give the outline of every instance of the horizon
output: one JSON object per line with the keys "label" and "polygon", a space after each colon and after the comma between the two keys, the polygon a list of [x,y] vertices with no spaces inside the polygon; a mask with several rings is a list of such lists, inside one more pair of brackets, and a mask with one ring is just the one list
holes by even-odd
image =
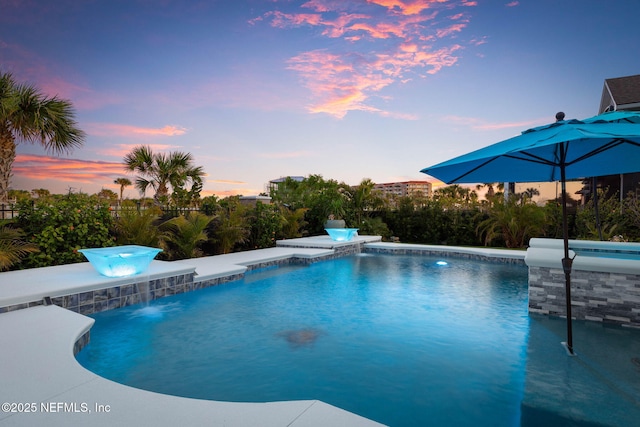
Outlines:
{"label": "horizon", "polygon": [[[418,171],[424,168],[513,136],[526,129],[554,121],[555,113],[563,110],[569,118],[581,119],[597,114],[605,79],[640,74],[640,59],[619,41],[640,39],[636,18],[640,5],[623,0],[510,1],[492,2],[465,0],[240,0],[232,2],[161,2],[132,1],[115,7],[105,0],[82,5],[70,0],[57,2],[0,0],[0,72],[11,72],[18,83],[33,84],[44,93],[72,101],[79,126],[88,134],[84,146],[65,156],[53,156],[37,145],[18,143],[11,188],[28,190],[44,188],[58,195],[72,189],[92,194],[104,188],[120,193],[114,180],[124,176],[134,181],[136,175],[126,173],[121,159],[137,145],[150,145],[154,151],[188,151],[206,172],[202,196],[259,195],[269,181],[280,177],[317,175],[353,186],[368,178],[377,183],[436,180]],[[126,187],[124,197],[137,198],[134,186]]]}

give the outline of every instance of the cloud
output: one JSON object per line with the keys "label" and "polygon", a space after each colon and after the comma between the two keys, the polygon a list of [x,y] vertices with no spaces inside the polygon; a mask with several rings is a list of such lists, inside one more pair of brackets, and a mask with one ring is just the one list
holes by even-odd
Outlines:
{"label": "cloud", "polygon": [[29,154],[18,154],[15,160],[12,168],[13,174],[17,177],[40,180],[72,182],[75,183],[94,183],[103,181],[107,184],[111,184],[115,178],[127,175],[123,163],[113,162],[81,160]]}
{"label": "cloud", "polygon": [[514,7],[519,5],[519,1],[512,1],[508,3],[504,6],[509,7]]}
{"label": "cloud", "polygon": [[113,136],[136,137],[168,137],[184,135],[187,131],[185,128],[173,125],[167,125],[161,128],[148,128],[129,125],[106,123],[89,123],[84,125],[85,130],[88,134],[96,136]]}
{"label": "cloud", "polygon": [[531,120],[515,122],[509,122],[491,123],[481,119],[469,117],[453,116],[446,116],[441,120],[458,125],[469,127],[474,130],[485,131],[489,131],[514,128],[520,130],[524,130],[528,128],[533,127],[546,122],[542,119]]}
{"label": "cloud", "polygon": [[390,0],[367,0],[368,3],[374,4],[385,7],[391,11],[397,11],[403,15],[413,15],[420,14],[422,11],[430,8],[434,5],[440,3],[445,3],[449,0],[416,0],[412,1]]}
{"label": "cloud", "polygon": [[[297,72],[303,85],[311,91],[312,99],[307,108],[310,113],[324,113],[341,119],[351,111],[362,111],[390,117],[411,117],[411,115],[393,113],[380,103],[379,99],[390,100],[381,93],[392,85],[406,83],[416,77],[424,77],[438,73],[444,68],[456,64],[464,47],[461,42],[453,42],[449,39],[458,37],[468,25],[469,19],[466,11],[455,10],[460,3],[452,0],[369,0],[365,2],[352,0],[310,0],[288,13],[272,10],[251,22],[265,21],[274,27],[286,30],[306,26],[320,29],[320,35],[327,39],[341,39],[346,43],[329,42],[324,48],[303,52],[289,59],[286,67]],[[466,1],[462,6],[474,6],[474,2]]]}

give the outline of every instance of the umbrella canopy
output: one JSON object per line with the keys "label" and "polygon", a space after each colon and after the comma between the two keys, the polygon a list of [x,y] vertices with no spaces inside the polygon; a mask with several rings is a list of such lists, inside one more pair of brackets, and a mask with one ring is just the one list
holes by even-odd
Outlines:
{"label": "umbrella canopy", "polygon": [[557,122],[525,131],[520,135],[422,170],[422,172],[437,178],[446,183],[522,182],[561,181],[561,170],[564,166],[566,179],[573,179],[640,171],[640,124],[597,121],[587,123],[575,120]]}
{"label": "umbrella canopy", "polygon": [[567,350],[573,355],[571,316],[571,270],[573,258],[569,258],[568,234],[566,205],[566,180],[640,171],[640,112],[615,112],[600,114],[584,121],[574,120],[564,120],[527,130],[520,135],[444,162],[420,171],[439,179],[446,183],[523,182],[561,181],[562,189],[564,255],[562,262],[565,278],[567,329]]}
{"label": "umbrella canopy", "polygon": [[626,111],[612,111],[608,112],[583,120],[586,123],[601,122],[605,122],[634,123],[640,123],[640,111]]}

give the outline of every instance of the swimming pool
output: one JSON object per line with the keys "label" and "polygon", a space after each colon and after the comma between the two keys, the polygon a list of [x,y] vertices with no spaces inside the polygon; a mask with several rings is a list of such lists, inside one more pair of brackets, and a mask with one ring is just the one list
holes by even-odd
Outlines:
{"label": "swimming pool", "polygon": [[441,259],[421,256],[372,255],[365,254],[299,267],[281,267],[255,272],[237,282],[154,301],[148,306],[133,306],[96,314],[90,344],[77,356],[81,364],[104,377],[139,388],[188,397],[228,401],[262,401],[318,399],[391,426],[442,425],[454,426],[631,425],[639,419],[640,369],[633,360],[640,355],[640,331],[579,322],[573,326],[578,357],[568,358],[559,344],[563,336],[564,320],[527,315],[527,269],[522,266],[448,259],[446,265],[437,265]]}

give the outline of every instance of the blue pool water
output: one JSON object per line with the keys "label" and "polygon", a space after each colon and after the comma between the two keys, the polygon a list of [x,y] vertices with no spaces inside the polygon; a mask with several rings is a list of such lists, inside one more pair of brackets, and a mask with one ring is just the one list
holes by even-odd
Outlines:
{"label": "blue pool water", "polygon": [[96,314],[90,343],[78,356],[79,363],[102,376],[131,386],[163,393],[203,399],[249,402],[318,399],[391,426],[634,426],[640,418],[640,331],[585,322],[574,322],[574,344],[578,357],[568,357],[560,343],[564,338],[565,320],[527,314],[527,272],[526,267],[452,259],[439,266],[439,258],[366,254],[300,267],[279,267],[249,274],[241,281],[154,301],[148,306],[133,306]]}

